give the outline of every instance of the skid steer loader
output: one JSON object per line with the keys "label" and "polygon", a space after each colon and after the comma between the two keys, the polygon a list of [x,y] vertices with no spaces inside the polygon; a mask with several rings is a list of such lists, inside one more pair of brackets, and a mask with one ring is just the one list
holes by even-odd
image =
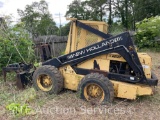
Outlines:
{"label": "skid steer loader", "polygon": [[158,84],[158,80],[154,73],[151,70],[151,58],[148,54],[144,53],[137,53],[134,45],[129,33],[125,32],[118,35],[114,36],[107,34],[107,25],[105,22],[89,21],[78,20],[74,18],[70,18],[71,22],[70,30],[66,49],[65,54],[56,58],[51,59],[42,63],[42,66],[35,71],[33,75],[33,80],[34,86],[37,90],[41,90],[50,94],[57,94],[64,88],[76,91],[78,91],[81,98],[88,101],[96,101],[99,103],[103,103],[112,102],[114,97],[124,98],[129,99],[136,99],[137,96],[146,95],[150,95],[154,93],[152,88]]}

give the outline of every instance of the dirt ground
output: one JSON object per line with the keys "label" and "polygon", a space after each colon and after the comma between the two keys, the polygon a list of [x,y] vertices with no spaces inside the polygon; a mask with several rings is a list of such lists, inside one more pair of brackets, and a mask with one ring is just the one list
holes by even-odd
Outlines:
{"label": "dirt ground", "polygon": [[[28,88],[22,91],[23,90],[17,90],[13,83],[14,80],[12,80],[13,76],[8,78],[9,79],[5,84],[1,79],[0,84],[0,120],[10,120],[14,119],[25,120],[49,120],[53,119],[58,120],[159,120],[160,118],[160,83],[155,89],[155,94],[151,96],[147,96],[139,97],[135,100],[131,101],[131,100],[115,98],[114,102],[110,104],[106,105],[92,105],[89,103],[80,99],[79,98],[77,92],[70,91],[68,90],[64,90],[61,94],[57,95],[48,95],[44,93],[40,92],[35,92],[33,88]],[[18,116],[18,117],[13,114],[13,112],[6,110],[6,106],[11,103],[14,103],[12,102],[17,102],[21,104],[25,104],[24,103],[29,105],[28,107],[32,109],[33,110],[30,114],[23,116]],[[159,79],[160,77],[160,53],[155,53],[148,51],[147,53],[151,56],[153,61],[152,62],[153,67],[152,69]]]}

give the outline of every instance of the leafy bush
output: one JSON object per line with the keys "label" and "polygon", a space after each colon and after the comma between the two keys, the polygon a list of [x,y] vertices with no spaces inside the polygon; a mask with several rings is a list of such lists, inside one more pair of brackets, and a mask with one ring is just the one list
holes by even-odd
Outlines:
{"label": "leafy bush", "polygon": [[159,45],[158,45],[156,40],[155,42],[155,37],[160,37],[160,16],[155,16],[157,17],[153,17],[146,19],[143,20],[143,21],[136,23],[137,32],[136,33],[136,38],[135,42],[138,47],[141,48],[147,48],[145,47],[149,48],[147,47],[151,48],[156,47],[157,49]]}
{"label": "leafy bush", "polygon": [[6,22],[3,22],[0,26],[0,58],[0,69],[8,64],[14,63],[17,62],[24,62],[28,63],[32,61],[34,58],[34,50],[32,48],[32,44],[33,44],[31,39],[29,35],[29,33],[27,33],[23,26],[24,26],[23,23],[20,23],[16,25],[8,26]]}
{"label": "leafy bush", "polygon": [[29,106],[26,104],[22,105],[18,103],[12,103],[6,106],[7,111],[8,110],[12,112],[14,112],[12,113],[16,116],[23,116],[28,114],[32,111],[30,107],[29,109]]}

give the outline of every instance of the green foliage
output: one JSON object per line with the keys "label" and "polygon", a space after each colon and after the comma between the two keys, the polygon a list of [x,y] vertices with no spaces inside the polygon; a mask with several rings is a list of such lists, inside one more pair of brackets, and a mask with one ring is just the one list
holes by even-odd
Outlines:
{"label": "green foliage", "polygon": [[93,0],[88,0],[80,2],[78,0],[74,0],[69,6],[69,8],[66,12],[66,16],[69,17],[74,17],[79,19],[80,20],[89,20],[104,21],[108,20],[108,24],[110,24],[110,25],[118,20],[120,21],[124,28],[128,29],[132,29],[135,30],[135,23],[144,19],[144,18],[148,18],[154,16],[159,15],[160,11],[160,0],[97,0],[99,1]]}
{"label": "green foliage", "polygon": [[10,111],[16,116],[24,116],[28,114],[32,111],[30,107],[29,109],[29,106],[26,104],[22,105],[18,103],[12,103],[8,105],[7,104],[6,109]]}
{"label": "green foliage", "polygon": [[71,23],[70,22],[61,27],[61,36],[68,36],[69,34],[70,29],[70,25]]}
{"label": "green foliage", "polygon": [[135,19],[138,21],[140,21],[146,18],[149,18],[153,16],[159,15],[160,11],[160,3],[159,5],[160,1],[158,0],[132,0],[134,4],[135,15]]}
{"label": "green foliage", "polygon": [[[20,62],[25,62],[29,63],[33,61],[34,59],[34,50],[32,49],[32,45],[33,43],[28,33],[24,28],[24,24],[22,23],[16,24],[18,25],[10,26],[7,22],[6,24],[5,22],[1,24],[0,31],[0,40],[1,44],[0,45],[0,69],[5,66],[11,63]],[[8,24],[8,26],[5,25]],[[8,21],[7,19],[6,21]]]}
{"label": "green foliage", "polygon": [[57,28],[56,24],[51,17],[51,15],[49,14],[46,14],[42,15],[41,19],[38,24],[36,29],[38,30],[36,31],[38,35],[58,35],[58,26]]}
{"label": "green foliage", "polygon": [[37,62],[36,63],[35,61],[34,66],[38,68],[39,67],[41,66],[41,63]]}
{"label": "green foliage", "polygon": [[158,48],[158,46],[159,46],[155,40],[155,37],[160,37],[160,16],[155,16],[157,17],[153,17],[146,19],[145,19],[142,21],[136,24],[137,30],[136,34],[136,38],[135,42],[138,46],[139,48],[150,47],[150,48],[154,47]]}
{"label": "green foliage", "polygon": [[39,2],[34,2],[30,5],[26,5],[25,10],[22,10],[18,9],[18,14],[19,14],[21,18],[20,18],[23,23],[24,21],[25,29],[30,33],[31,33],[33,39],[34,36],[41,35],[53,35],[51,34],[57,35],[58,33],[58,27],[56,27],[56,24],[52,18],[52,17],[48,10],[48,5],[46,1],[42,0]]}
{"label": "green foliage", "polygon": [[89,20],[102,21],[103,19],[104,14],[105,16],[105,9],[106,7],[105,3],[106,5],[106,0],[102,0],[98,1],[92,0],[80,2],[78,0],[74,0],[69,6],[69,8],[67,12],[66,10],[66,15],[67,17],[71,17],[76,18],[80,20]]}

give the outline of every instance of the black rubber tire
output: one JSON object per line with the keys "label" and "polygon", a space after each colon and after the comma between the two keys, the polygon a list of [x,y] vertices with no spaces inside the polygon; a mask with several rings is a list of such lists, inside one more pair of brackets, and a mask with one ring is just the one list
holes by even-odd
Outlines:
{"label": "black rubber tire", "polygon": [[33,75],[33,85],[36,90],[42,90],[38,87],[37,83],[37,79],[39,75],[45,74],[49,76],[50,76],[51,79],[54,84],[53,85],[50,91],[47,91],[47,93],[52,94],[58,94],[63,88],[64,82],[63,77],[59,71],[55,66],[47,65],[43,65],[45,66],[42,66],[37,69],[36,70]]}
{"label": "black rubber tire", "polygon": [[78,91],[81,99],[83,99],[87,101],[87,100],[84,95],[84,89],[86,85],[91,83],[98,84],[103,90],[105,95],[103,101],[99,104],[105,104],[109,102],[112,102],[114,98],[114,90],[113,85],[109,80],[109,79],[102,74],[96,73],[92,73],[87,75],[81,80],[80,84],[79,82]]}

